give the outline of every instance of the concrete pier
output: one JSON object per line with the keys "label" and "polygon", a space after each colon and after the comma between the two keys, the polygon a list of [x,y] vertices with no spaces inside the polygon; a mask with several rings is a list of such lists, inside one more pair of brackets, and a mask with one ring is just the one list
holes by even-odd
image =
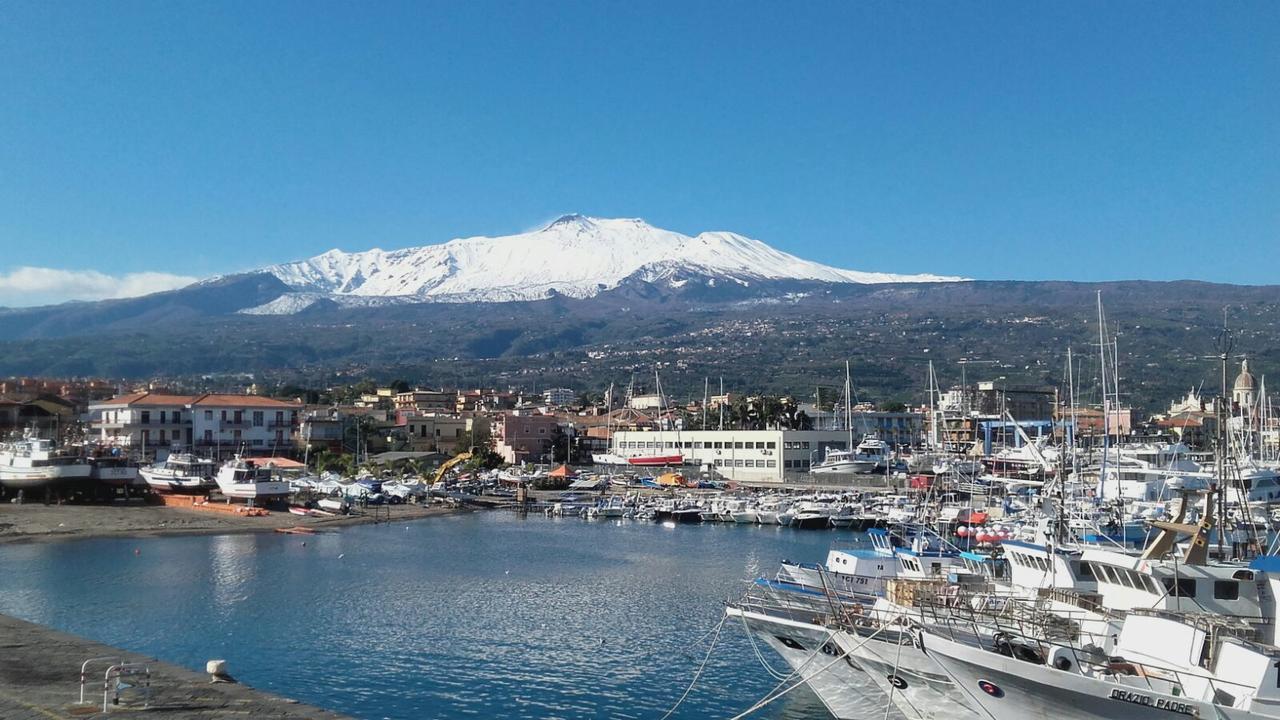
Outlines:
{"label": "concrete pier", "polygon": [[[57,720],[77,718],[135,717],[140,710],[144,716],[174,720],[210,720],[260,718],[271,720],[343,720],[346,716],[308,706],[239,684],[211,683],[209,676],[0,614],[0,718],[7,720]],[[117,657],[128,663],[143,663],[150,669],[151,706],[143,711],[140,697],[129,696],[130,703],[114,707],[102,714],[105,663],[97,665],[85,692],[87,704],[80,704],[80,665],[89,658]],[[227,670],[234,675],[235,667]]]}

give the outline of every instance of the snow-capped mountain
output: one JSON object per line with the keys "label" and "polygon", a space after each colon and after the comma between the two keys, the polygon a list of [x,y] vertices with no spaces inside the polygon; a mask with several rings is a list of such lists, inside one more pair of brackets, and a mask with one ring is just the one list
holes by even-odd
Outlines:
{"label": "snow-capped mountain", "polygon": [[390,302],[492,302],[537,300],[557,294],[577,298],[589,298],[632,279],[678,287],[695,276],[709,283],[728,282],[744,285],[766,280],[799,280],[845,283],[953,282],[964,278],[860,272],[830,267],[781,252],[758,240],[727,232],[705,232],[693,237],[651,226],[640,219],[606,219],[567,214],[537,231],[502,237],[477,237],[457,239],[441,244],[391,251],[377,249],[361,252],[330,251],[307,260],[265,268],[293,291],[269,303],[243,312],[262,314],[291,314],[325,298],[346,305],[366,305]]}

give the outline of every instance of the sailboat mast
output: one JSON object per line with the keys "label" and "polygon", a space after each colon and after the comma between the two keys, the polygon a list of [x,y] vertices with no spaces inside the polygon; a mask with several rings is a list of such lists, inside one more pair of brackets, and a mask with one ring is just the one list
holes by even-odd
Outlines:
{"label": "sailboat mast", "polygon": [[1109,442],[1109,434],[1108,389],[1106,369],[1107,363],[1107,349],[1105,323],[1100,289],[1097,293],[1097,307],[1099,330],[1100,375],[1102,390],[1102,411],[1103,449],[1099,475],[1099,498],[1105,496],[1105,477],[1107,466]]}
{"label": "sailboat mast", "polygon": [[845,405],[846,424],[848,439],[848,450],[852,453],[854,449],[853,438],[853,431],[851,421],[851,380],[850,363],[846,359]]}
{"label": "sailboat mast", "polygon": [[701,429],[705,431],[707,420],[707,408],[709,388],[709,378],[704,376],[704,395],[702,407],[702,416]]}
{"label": "sailboat mast", "polygon": [[937,416],[935,408],[934,396],[935,392],[935,381],[934,368],[931,359],[928,364],[928,369],[930,420],[930,435],[929,450],[935,450],[938,444],[937,429]]}
{"label": "sailboat mast", "polygon": [[718,430],[722,431],[723,429],[724,412],[725,398],[723,377],[719,377],[720,395],[721,400],[718,406],[719,415],[718,424]]}

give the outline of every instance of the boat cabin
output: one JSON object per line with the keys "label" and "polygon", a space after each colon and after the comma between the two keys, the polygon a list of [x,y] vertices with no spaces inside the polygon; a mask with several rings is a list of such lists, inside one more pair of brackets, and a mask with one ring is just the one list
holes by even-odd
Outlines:
{"label": "boat cabin", "polygon": [[1052,589],[1067,589],[1091,591],[1097,588],[1092,569],[1083,563],[1079,552],[1060,548],[1054,548],[1030,542],[1007,540],[1002,545],[1009,568],[1009,580],[1012,585],[1029,590]]}

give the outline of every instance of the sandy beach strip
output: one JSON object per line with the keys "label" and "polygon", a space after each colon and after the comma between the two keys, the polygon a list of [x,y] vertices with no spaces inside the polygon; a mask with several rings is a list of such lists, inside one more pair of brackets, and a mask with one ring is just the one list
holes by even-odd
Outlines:
{"label": "sandy beach strip", "polygon": [[305,527],[317,530],[378,522],[400,522],[457,512],[457,509],[439,505],[423,506],[410,504],[383,506],[350,516],[324,517],[299,516],[283,511],[273,511],[267,517],[252,517],[226,512],[142,504],[96,505],[48,505],[28,503],[0,505],[0,543],[56,541],[106,537],[154,537],[180,535],[274,532],[278,528]]}

